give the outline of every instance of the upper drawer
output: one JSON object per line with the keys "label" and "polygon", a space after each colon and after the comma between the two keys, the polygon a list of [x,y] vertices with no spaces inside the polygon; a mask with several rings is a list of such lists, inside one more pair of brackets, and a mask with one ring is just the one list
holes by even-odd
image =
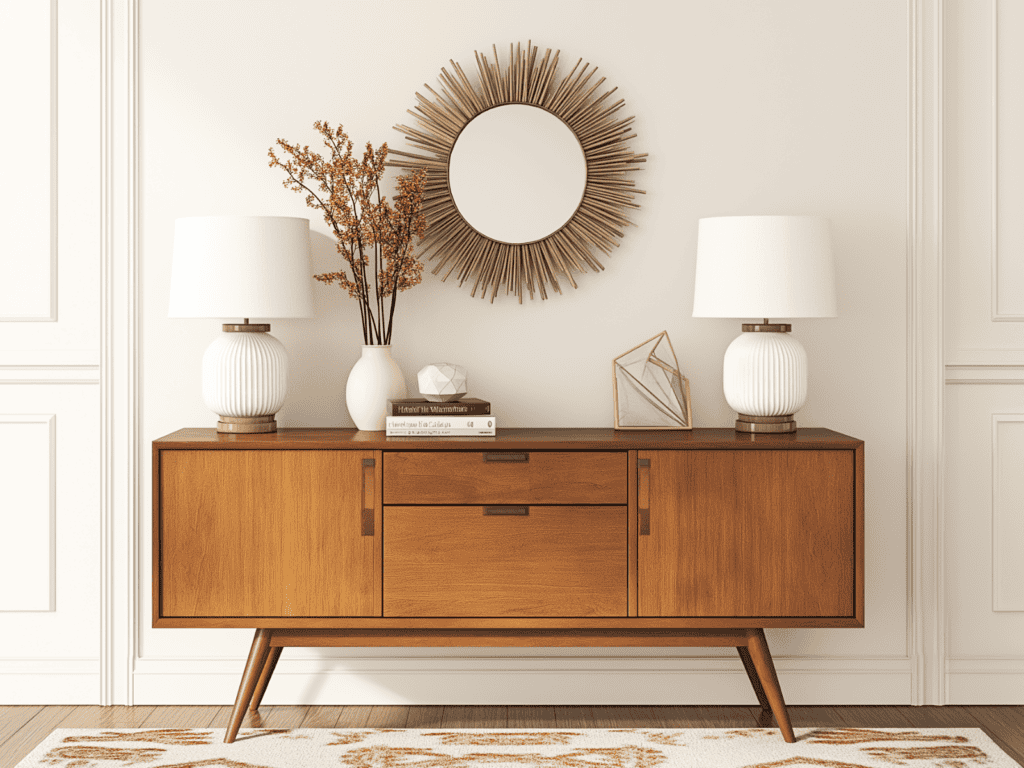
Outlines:
{"label": "upper drawer", "polygon": [[383,504],[475,504],[627,504],[627,452],[520,452],[506,451],[484,452],[440,452],[397,451],[383,453]]}

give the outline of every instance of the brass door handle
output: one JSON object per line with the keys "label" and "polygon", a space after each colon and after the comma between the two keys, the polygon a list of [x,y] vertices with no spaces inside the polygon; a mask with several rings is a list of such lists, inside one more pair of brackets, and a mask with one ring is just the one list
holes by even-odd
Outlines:
{"label": "brass door handle", "polygon": [[362,491],[361,536],[375,536],[374,515],[375,459],[362,459]]}
{"label": "brass door handle", "polygon": [[650,459],[638,459],[637,463],[638,473],[638,534],[644,536],[650,536]]}

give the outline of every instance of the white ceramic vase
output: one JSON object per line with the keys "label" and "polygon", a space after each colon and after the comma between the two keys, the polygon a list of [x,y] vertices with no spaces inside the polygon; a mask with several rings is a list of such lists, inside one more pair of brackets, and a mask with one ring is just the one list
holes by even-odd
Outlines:
{"label": "white ceramic vase", "polygon": [[392,357],[390,345],[363,345],[361,357],[352,368],[347,381],[346,392],[346,403],[350,415],[358,430],[381,431],[385,429],[387,400],[408,397],[404,376]]}

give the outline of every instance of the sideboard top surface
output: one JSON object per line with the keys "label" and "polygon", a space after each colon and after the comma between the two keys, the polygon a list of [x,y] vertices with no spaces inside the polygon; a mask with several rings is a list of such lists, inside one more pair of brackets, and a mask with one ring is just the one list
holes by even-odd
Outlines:
{"label": "sideboard top surface", "polygon": [[861,440],[823,428],[799,428],[796,433],[755,435],[739,433],[731,428],[697,428],[687,431],[618,431],[608,428],[499,428],[495,437],[386,437],[384,431],[360,431],[350,428],[289,428],[266,434],[220,434],[213,428],[186,428],[154,440],[155,449],[348,449],[404,451],[410,450],[618,450],[703,449],[858,449],[864,444]]}

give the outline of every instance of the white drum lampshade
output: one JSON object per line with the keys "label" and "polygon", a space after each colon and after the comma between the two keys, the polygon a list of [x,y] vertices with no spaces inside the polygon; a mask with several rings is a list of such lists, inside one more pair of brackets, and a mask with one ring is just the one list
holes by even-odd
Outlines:
{"label": "white drum lampshade", "polygon": [[727,349],[723,365],[724,391],[729,404],[739,415],[735,429],[745,432],[793,432],[797,427],[792,415],[805,404],[807,393],[807,356],[802,345],[790,335],[791,324],[771,324],[768,318],[833,317],[837,314],[835,282],[829,220],[812,216],[731,216],[699,219],[693,317],[764,318],[763,322],[742,325],[743,332]]}
{"label": "white drum lampshade", "polygon": [[309,219],[291,217],[205,216],[178,219],[175,224],[169,316],[179,318],[237,318],[240,322],[221,325],[223,333],[208,347],[203,359],[203,398],[207,406],[221,417],[218,423],[219,432],[254,433],[277,431],[275,415],[284,403],[287,389],[288,356],[281,342],[269,334],[270,324],[248,322],[252,319],[312,317]]}

